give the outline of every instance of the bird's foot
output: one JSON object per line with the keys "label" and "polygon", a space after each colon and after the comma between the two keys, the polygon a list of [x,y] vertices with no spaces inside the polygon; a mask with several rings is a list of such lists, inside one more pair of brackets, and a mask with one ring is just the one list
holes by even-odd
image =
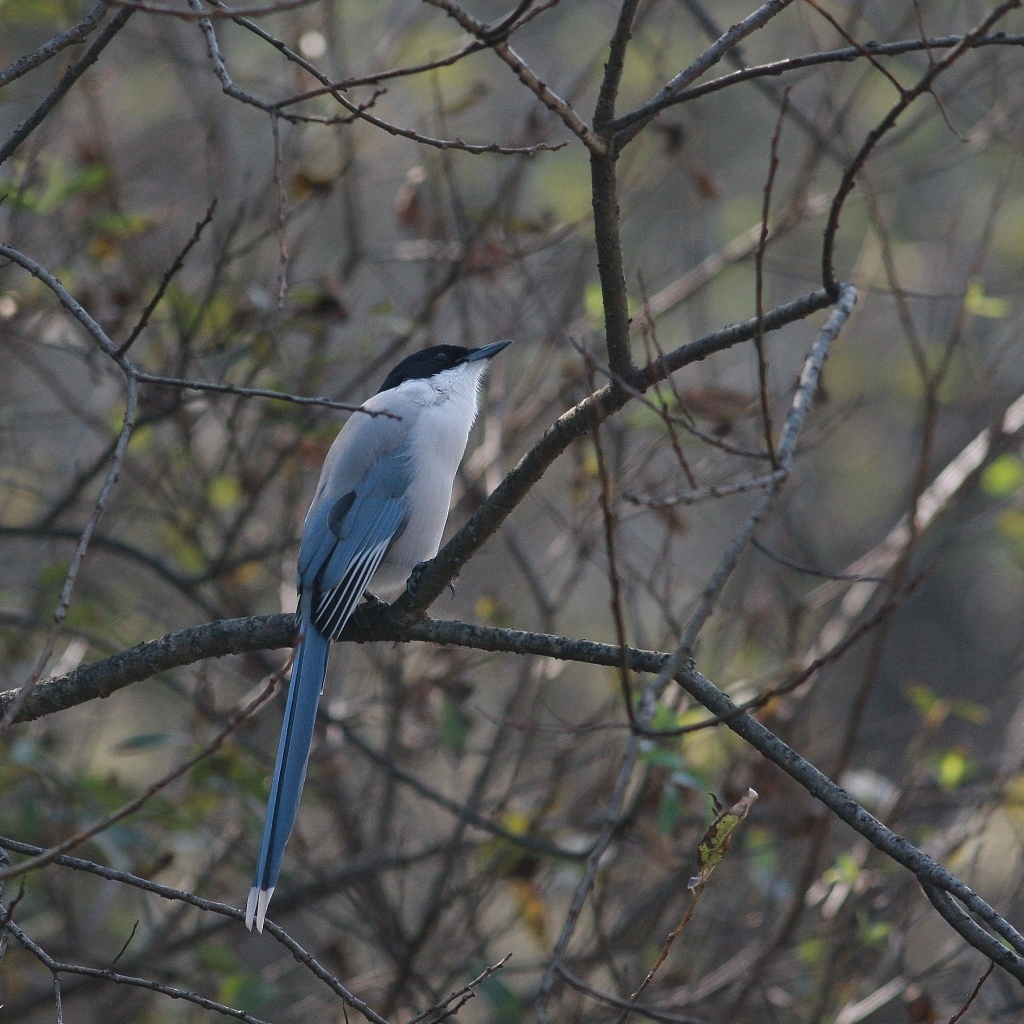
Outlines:
{"label": "bird's foot", "polygon": [[[416,600],[419,596],[418,591],[422,575],[428,564],[427,562],[420,562],[415,565],[408,579],[406,587],[407,592]],[[455,592],[454,581],[450,581],[447,586],[454,598]]]}
{"label": "bird's foot", "polygon": [[364,607],[375,608],[380,608],[389,607],[388,602],[384,601],[368,591],[363,594]]}
{"label": "bird's foot", "polygon": [[419,584],[423,573],[428,563],[426,562],[419,562],[413,568],[407,581],[406,589],[410,596],[415,599],[419,588]]}
{"label": "bird's foot", "polygon": [[[413,567],[406,585],[406,590],[415,600],[418,596],[419,584],[423,573],[429,563],[427,562],[420,562]],[[455,593],[454,580],[446,584],[453,597]]]}

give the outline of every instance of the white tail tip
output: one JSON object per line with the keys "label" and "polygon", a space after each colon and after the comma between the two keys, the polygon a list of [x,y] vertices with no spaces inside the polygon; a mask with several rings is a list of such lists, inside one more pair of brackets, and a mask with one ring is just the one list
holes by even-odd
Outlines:
{"label": "white tail tip", "polygon": [[250,891],[247,903],[246,914],[246,926],[251,931],[255,922],[257,932],[262,933],[267,910],[274,891],[275,886],[268,889],[259,889],[254,885]]}

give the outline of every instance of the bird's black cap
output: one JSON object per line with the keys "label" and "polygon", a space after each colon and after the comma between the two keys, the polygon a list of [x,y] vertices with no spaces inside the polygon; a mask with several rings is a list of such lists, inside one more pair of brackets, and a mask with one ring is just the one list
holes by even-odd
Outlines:
{"label": "bird's black cap", "polygon": [[437,374],[465,363],[491,358],[510,344],[508,340],[479,348],[473,349],[450,345],[432,346],[407,357],[394,367],[386,377],[378,393],[394,388],[407,380],[431,378]]}

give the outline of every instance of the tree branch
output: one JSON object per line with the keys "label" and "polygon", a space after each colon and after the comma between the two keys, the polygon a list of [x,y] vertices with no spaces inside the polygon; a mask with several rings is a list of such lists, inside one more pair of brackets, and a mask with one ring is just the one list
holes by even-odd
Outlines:
{"label": "tree branch", "polygon": [[0,88],[4,87],[30,71],[44,63],[66,47],[82,43],[95,29],[107,12],[108,6],[105,0],[100,0],[80,22],[65,32],[55,36],[40,47],[9,65],[0,72]]}
{"label": "tree branch", "polygon": [[619,147],[624,146],[633,138],[665,107],[675,102],[681,91],[720,61],[727,52],[752,33],[783,11],[794,0],[769,0],[738,24],[733,26],[687,68],[680,72],[650,99],[631,113],[609,123],[607,129],[615,135]]}
{"label": "tree branch", "polygon": [[762,78],[780,76],[790,71],[836,63],[848,63],[874,56],[897,56],[908,53],[946,49],[965,44],[971,49],[992,46],[1024,47],[1024,34],[996,33],[970,38],[960,35],[950,35],[925,39],[909,39],[885,43],[867,42],[859,45],[786,58],[760,65],[752,65],[678,92],[666,107],[686,102],[730,87],[743,81],[756,81]]}
{"label": "tree branch", "polygon": [[894,127],[902,113],[917,99],[931,91],[933,84],[940,74],[951,66],[974,44],[974,40],[985,36],[994,25],[1012,10],[1019,8],[1024,0],[1004,0],[940,60],[936,61],[912,88],[903,90],[898,101],[868,135],[846,170],[835,192],[825,229],[822,250],[822,284],[832,295],[837,294],[839,285],[835,275],[834,262],[834,250],[842,210],[861,170],[881,138]]}
{"label": "tree branch", "polygon": [[122,8],[103,29],[84,54],[70,67],[57,85],[28,118],[16,127],[11,136],[0,150],[0,166],[6,161],[35,130],[87,69],[97,60],[104,49],[121,30],[134,12],[129,8]]}
{"label": "tree branch", "polygon": [[[960,910],[957,917],[944,902],[944,915],[959,933],[1016,978],[1024,982],[1024,937],[971,889],[904,838],[895,834],[772,732],[743,711],[731,698],[697,671],[691,662],[682,667],[675,680],[696,700],[882,852],[911,871],[923,883],[950,895],[1012,947],[980,940],[986,933]],[[109,694],[127,685],[166,670],[207,658],[289,646],[294,638],[294,617],[282,614],[212,623],[175,633],[37,685],[21,709],[17,721],[27,721]],[[346,628],[343,639],[353,642],[415,640],[615,667],[621,664],[622,651],[619,646],[552,635],[431,619],[411,620],[393,608],[361,607]],[[630,669],[656,675],[673,659],[667,653],[626,648]],[[5,709],[16,696],[13,690],[0,695],[0,709]]]}
{"label": "tree branch", "polygon": [[[632,397],[628,389],[609,383],[560,416],[490,495],[464,526],[418,574],[414,595],[404,593],[395,604],[408,614],[418,614],[429,606],[444,590],[470,558],[497,529],[551,465],[573,440],[590,430],[595,420],[600,423],[625,406]],[[625,380],[629,387],[642,392],[680,368],[753,338],[758,328],[758,318],[751,318],[688,343],[633,371]],[[823,288],[771,310],[761,320],[764,331],[773,331],[831,305],[833,300]]]}

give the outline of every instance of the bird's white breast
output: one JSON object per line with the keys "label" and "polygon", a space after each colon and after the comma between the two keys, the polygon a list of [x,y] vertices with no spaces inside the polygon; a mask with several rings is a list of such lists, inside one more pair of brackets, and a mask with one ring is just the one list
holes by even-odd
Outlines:
{"label": "bird's white breast", "polygon": [[394,409],[403,408],[399,414],[410,418],[410,433],[407,441],[412,470],[409,489],[410,511],[407,526],[386,557],[372,582],[371,590],[380,597],[392,598],[402,591],[414,566],[435,556],[439,548],[450,506],[455,476],[465,451],[478,406],[477,394],[484,365],[470,364],[425,380],[406,381],[396,389]]}

